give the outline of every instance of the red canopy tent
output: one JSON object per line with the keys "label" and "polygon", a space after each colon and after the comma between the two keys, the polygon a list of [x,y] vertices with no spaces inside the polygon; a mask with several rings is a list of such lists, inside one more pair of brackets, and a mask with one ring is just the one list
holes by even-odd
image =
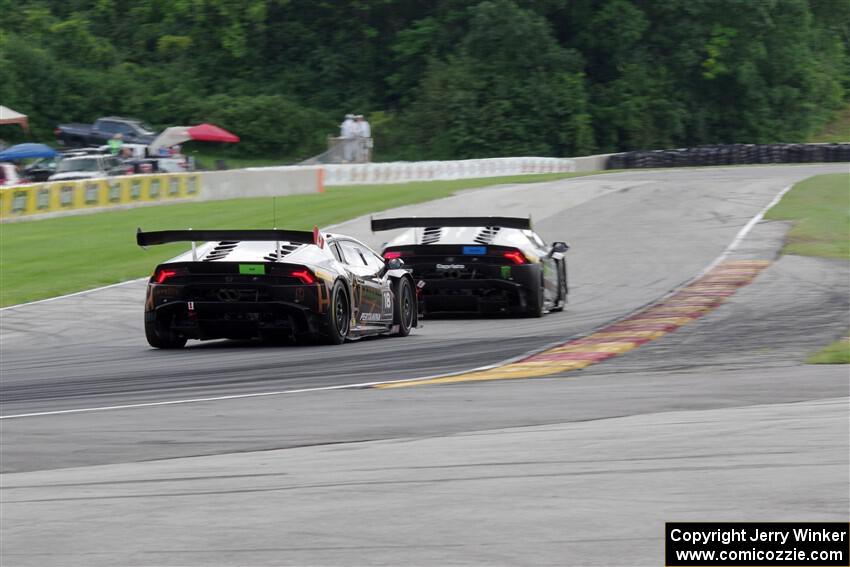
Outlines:
{"label": "red canopy tent", "polygon": [[150,148],[151,153],[155,153],[161,148],[165,148],[191,140],[196,141],[236,143],[240,141],[240,137],[217,126],[205,123],[195,126],[182,126],[170,127],[165,130],[151,143]]}
{"label": "red canopy tent", "polygon": [[219,142],[238,143],[240,140],[239,136],[231,133],[217,126],[210,124],[204,123],[196,126],[188,127],[187,132],[192,140],[214,142]]}

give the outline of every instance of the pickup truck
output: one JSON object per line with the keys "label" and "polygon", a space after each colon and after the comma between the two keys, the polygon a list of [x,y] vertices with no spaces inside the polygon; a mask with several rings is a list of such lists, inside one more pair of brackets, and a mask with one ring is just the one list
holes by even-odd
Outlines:
{"label": "pickup truck", "polygon": [[149,126],[142,121],[130,118],[114,117],[105,117],[97,119],[93,125],[75,123],[69,124],[61,124],[53,131],[60,144],[76,147],[105,144],[117,134],[121,133],[124,143],[150,144],[156,137],[156,132]]}

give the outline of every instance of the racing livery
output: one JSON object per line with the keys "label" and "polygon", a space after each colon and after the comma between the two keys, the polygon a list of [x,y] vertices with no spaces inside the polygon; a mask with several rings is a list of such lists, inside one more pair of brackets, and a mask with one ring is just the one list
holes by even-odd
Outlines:
{"label": "racing livery", "polygon": [[182,348],[189,339],[297,337],[307,335],[318,336],[333,344],[376,334],[408,335],[418,320],[413,279],[398,259],[386,261],[358,240],[346,236],[315,231],[265,230],[186,230],[143,232],[139,229],[136,242],[142,246],[184,241],[193,243],[190,251],[157,266],[148,283],[145,307],[145,332],[149,344],[156,348]]}
{"label": "racing livery", "polygon": [[403,259],[417,283],[419,310],[422,314],[443,312],[510,313],[539,317],[548,311],[562,311],[566,303],[568,290],[565,254],[569,247],[562,241],[549,246],[531,229],[530,219],[505,217],[413,217],[406,218],[371,219],[372,231],[407,229],[385,244],[382,252],[385,259]]}

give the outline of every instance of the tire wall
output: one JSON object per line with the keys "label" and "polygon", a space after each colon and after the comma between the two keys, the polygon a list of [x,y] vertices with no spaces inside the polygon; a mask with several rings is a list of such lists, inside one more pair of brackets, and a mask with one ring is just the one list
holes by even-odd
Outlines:
{"label": "tire wall", "polygon": [[835,143],[831,144],[737,144],[704,146],[689,148],[643,151],[634,151],[609,155],[606,160],[605,169],[656,168],[756,164],[835,162],[850,162],[850,143]]}

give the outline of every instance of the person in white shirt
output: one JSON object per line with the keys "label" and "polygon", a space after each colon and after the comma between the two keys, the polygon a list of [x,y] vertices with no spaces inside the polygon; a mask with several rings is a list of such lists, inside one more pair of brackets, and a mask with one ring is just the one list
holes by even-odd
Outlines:
{"label": "person in white shirt", "polygon": [[340,126],[340,135],[342,147],[343,162],[350,162],[354,160],[357,142],[357,126],[353,114],[346,114],[344,120]]}
{"label": "person in white shirt", "polygon": [[358,161],[363,162],[370,162],[371,160],[372,139],[371,134],[371,127],[369,123],[362,114],[357,114],[355,118],[356,135],[359,137],[358,152]]}

